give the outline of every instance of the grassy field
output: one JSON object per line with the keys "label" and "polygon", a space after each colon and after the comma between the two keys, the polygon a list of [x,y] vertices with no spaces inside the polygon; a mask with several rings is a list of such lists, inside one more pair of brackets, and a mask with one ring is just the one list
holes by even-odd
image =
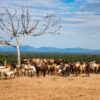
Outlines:
{"label": "grassy field", "polygon": [[[70,62],[80,61],[84,62],[83,61],[87,62],[88,61],[94,61],[94,60],[99,63],[100,63],[100,55],[92,55],[78,54],[64,54],[56,53],[58,54],[50,53],[21,53],[21,59],[28,58],[56,58],[54,59],[59,58],[61,58],[66,60]],[[10,62],[8,63],[12,62],[16,62],[16,56],[17,58],[16,53],[7,53],[8,57],[7,58],[7,62]],[[0,53],[0,64],[3,64],[4,62],[4,58],[3,53]]]}

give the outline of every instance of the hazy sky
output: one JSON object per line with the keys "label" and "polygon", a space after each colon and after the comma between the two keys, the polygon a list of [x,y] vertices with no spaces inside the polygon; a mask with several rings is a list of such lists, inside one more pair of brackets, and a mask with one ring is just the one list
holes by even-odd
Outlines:
{"label": "hazy sky", "polygon": [[29,45],[35,47],[51,47],[68,48],[72,48],[77,47],[93,49],[100,49],[100,11],[100,0],[0,0],[0,7],[8,7],[13,9],[17,9],[19,12],[21,8],[21,6],[27,6],[31,12],[32,16],[34,16],[34,18],[39,18],[43,16],[41,15],[46,15],[50,13],[55,13],[60,16],[61,16],[62,20],[61,22],[62,24],[62,29],[61,29],[58,31],[62,34],[58,35],[44,35],[37,37],[28,37],[23,43],[23,45]]}

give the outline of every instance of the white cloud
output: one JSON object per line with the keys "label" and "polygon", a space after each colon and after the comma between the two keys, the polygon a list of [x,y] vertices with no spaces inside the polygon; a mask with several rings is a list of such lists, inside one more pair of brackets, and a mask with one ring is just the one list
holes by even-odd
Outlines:
{"label": "white cloud", "polygon": [[100,3],[100,0],[84,0],[88,3]]}

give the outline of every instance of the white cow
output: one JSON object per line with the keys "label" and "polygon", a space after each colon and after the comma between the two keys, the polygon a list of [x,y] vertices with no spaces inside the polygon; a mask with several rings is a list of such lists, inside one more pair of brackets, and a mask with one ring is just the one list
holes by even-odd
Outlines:
{"label": "white cow", "polygon": [[35,75],[36,71],[36,70],[35,66],[28,64],[29,65],[25,64],[23,65],[23,69],[25,69],[25,75],[27,75],[31,76]]}
{"label": "white cow", "polygon": [[3,66],[1,67],[0,68],[0,78],[3,79],[8,78],[6,79],[14,78],[14,72],[10,70],[12,69],[9,67],[7,68]]}

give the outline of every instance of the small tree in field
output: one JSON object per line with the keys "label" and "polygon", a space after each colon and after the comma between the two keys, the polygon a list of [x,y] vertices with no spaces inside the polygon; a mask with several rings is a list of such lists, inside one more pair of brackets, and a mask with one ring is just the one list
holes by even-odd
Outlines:
{"label": "small tree in field", "polygon": [[1,28],[0,37],[0,44],[2,45],[6,45],[11,46],[16,48],[17,58],[17,64],[19,65],[21,64],[20,51],[19,47],[20,47],[22,43],[26,36],[30,35],[34,36],[38,36],[49,33],[50,34],[57,34],[58,31],[61,27],[60,23],[58,22],[60,22],[60,18],[54,15],[55,14],[50,14],[46,16],[45,15],[42,19],[36,20],[37,19],[33,20],[32,17],[34,16],[30,16],[30,14],[28,10],[29,9],[23,10],[22,8],[22,13],[20,14],[18,14],[17,10],[16,12],[15,10],[13,14],[8,10],[10,9],[5,9],[5,12],[0,15],[0,30]]}

